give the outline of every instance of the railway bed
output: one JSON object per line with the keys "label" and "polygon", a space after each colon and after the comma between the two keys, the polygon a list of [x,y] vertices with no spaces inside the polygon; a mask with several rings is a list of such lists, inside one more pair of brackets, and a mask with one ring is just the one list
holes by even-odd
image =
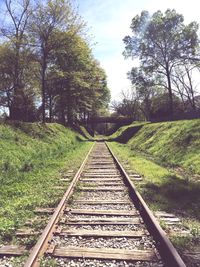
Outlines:
{"label": "railway bed", "polygon": [[[21,266],[27,267],[46,266],[108,266],[113,267],[118,266],[157,267],[167,266],[170,267],[186,266],[171,243],[142,198],[135,188],[133,183],[123,168],[106,143],[99,142],[94,144],[64,195],[56,209],[37,209],[38,214],[52,214],[51,218],[43,232],[41,234],[35,246],[31,250],[26,263]],[[27,252],[24,248],[14,247],[0,247],[0,256],[13,256],[22,255]],[[31,234],[28,229],[24,234],[26,235]]]}

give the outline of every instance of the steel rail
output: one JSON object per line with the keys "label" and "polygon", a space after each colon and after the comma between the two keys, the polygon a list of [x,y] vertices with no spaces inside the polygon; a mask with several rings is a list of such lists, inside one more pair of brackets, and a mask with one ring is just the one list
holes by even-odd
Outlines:
{"label": "steel rail", "polygon": [[49,242],[52,236],[55,229],[57,223],[64,210],[66,202],[72,194],[75,186],[79,179],[84,167],[91,152],[93,148],[95,143],[94,143],[89,151],[80,167],[69,186],[62,199],[61,200],[52,216],[44,230],[33,249],[28,258],[24,266],[25,267],[36,267],[40,266],[40,261],[48,246],[48,242]]}
{"label": "steel rail", "polygon": [[183,261],[177,251],[172,244],[161,227],[151,211],[150,210],[140,194],[136,189],[136,188],[116,156],[115,156],[107,142],[106,141],[106,146],[107,146],[123,177],[125,182],[128,186],[129,188],[130,196],[134,202],[135,205],[138,209],[149,231],[157,243],[157,248],[163,260],[166,264],[166,266],[171,267],[186,267],[185,263]]}

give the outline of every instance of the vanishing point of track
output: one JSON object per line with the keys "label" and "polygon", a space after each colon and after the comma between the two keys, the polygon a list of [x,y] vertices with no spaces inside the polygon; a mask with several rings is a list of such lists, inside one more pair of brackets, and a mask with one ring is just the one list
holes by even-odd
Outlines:
{"label": "vanishing point of track", "polygon": [[33,267],[40,266],[42,260],[42,266],[49,266],[47,262],[53,259],[57,262],[57,266],[161,266],[176,267],[185,266],[184,263],[140,195],[135,188],[133,182],[129,177],[107,144],[103,142],[99,142],[94,144],[68,188],[58,206],[55,210],[48,224],[31,252],[27,261],[24,267]]}

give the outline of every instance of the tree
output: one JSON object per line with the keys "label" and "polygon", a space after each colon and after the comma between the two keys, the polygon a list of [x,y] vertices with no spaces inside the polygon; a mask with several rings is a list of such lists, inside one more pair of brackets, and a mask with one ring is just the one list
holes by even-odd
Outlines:
{"label": "tree", "polygon": [[68,31],[74,34],[78,32],[83,28],[84,24],[77,15],[72,8],[70,1],[66,0],[48,0],[44,3],[41,2],[37,4],[36,9],[32,16],[30,25],[30,29],[31,33],[35,40],[36,52],[40,60],[41,70],[41,81],[42,103],[42,121],[45,122],[46,100],[46,77],[49,64],[51,63],[50,60],[51,53],[55,50],[62,47],[65,42],[65,35],[61,36],[58,41],[56,38],[58,31]]}
{"label": "tree", "polygon": [[93,59],[91,62],[91,63],[89,71],[90,74],[88,78],[89,78],[90,88],[91,86],[92,92],[92,96],[91,100],[92,100],[91,112],[90,116],[93,116],[98,115],[100,109],[104,108],[108,108],[108,104],[110,100],[110,92],[107,86],[107,78],[105,72],[101,67],[98,61]]}
{"label": "tree", "polygon": [[[83,106],[85,101],[87,102],[86,92],[90,89],[90,85],[87,83],[88,67],[91,61],[91,51],[88,46],[86,42],[80,36],[68,32],[62,34],[65,34],[65,42],[62,48],[55,51],[54,58],[55,67],[60,75],[59,82],[58,80],[59,101],[60,111],[62,115],[62,123],[65,123],[66,120],[70,123],[73,123],[77,113]],[[65,114],[66,112],[66,119],[65,120]]]}
{"label": "tree", "polygon": [[46,98],[49,104],[50,121],[52,118],[52,106],[54,106],[54,113],[60,122],[64,124],[67,122],[69,124],[73,124],[78,119],[86,119],[108,103],[109,99],[109,93],[106,81],[106,76],[104,72],[97,61],[94,60],[90,49],[86,41],[78,35],[72,34],[69,32],[57,32],[57,40],[59,40],[59,36],[65,35],[65,43],[59,49],[55,49],[51,55],[51,65],[48,70],[47,77]]}
{"label": "tree", "polygon": [[124,39],[125,47],[125,51],[124,53],[125,57],[139,57],[141,65],[153,73],[160,73],[165,79],[168,92],[171,119],[173,116],[173,102],[172,81],[171,76],[173,68],[181,61],[194,55],[195,55],[198,42],[198,38],[197,34],[198,26],[196,22],[192,22],[186,26],[184,23],[184,18],[174,10],[168,10],[164,14],[160,11],[156,11],[151,17],[147,11],[143,11],[140,16],[138,15],[132,19],[131,28],[134,36],[126,36]]}
{"label": "tree", "polygon": [[118,102],[119,101],[114,101],[111,103],[111,107],[113,108],[117,115],[119,115],[127,117],[132,118],[132,120],[136,120],[139,119],[140,115],[139,114],[139,103],[135,88],[134,87],[129,90],[125,90],[121,92],[121,98],[122,100]]}
{"label": "tree", "polygon": [[13,98],[13,81],[14,71],[13,56],[13,52],[9,46],[8,44],[4,44],[0,46],[0,98],[1,96],[0,106],[3,107],[8,108],[9,112],[9,116],[10,115]]}
{"label": "tree", "polygon": [[182,101],[183,104],[186,110],[188,109],[192,109],[195,114],[197,112],[196,99],[197,94],[198,96],[197,86],[194,82],[193,77],[195,71],[197,75],[197,70],[198,66],[192,62],[186,62],[177,66],[176,66],[172,74],[172,80],[174,87],[174,91],[181,97]]}
{"label": "tree", "polygon": [[8,98],[12,93],[12,101],[9,101],[10,117],[12,119],[21,119],[22,114],[20,111],[20,107],[23,106],[23,86],[22,75],[24,66],[23,65],[24,61],[22,56],[23,50],[27,43],[26,36],[27,23],[31,13],[30,10],[30,0],[26,0],[14,3],[10,0],[6,0],[4,1],[7,13],[9,17],[4,24],[0,29],[1,34],[9,41],[11,47],[10,51],[12,50],[11,55],[12,53],[12,74],[10,77],[10,83],[12,83],[12,87],[10,84],[10,89],[9,94],[7,93]]}
{"label": "tree", "polygon": [[[164,121],[169,120],[169,110],[170,106],[169,103],[169,99],[166,94],[167,93],[161,93],[160,91],[160,93],[156,95],[151,98],[151,108],[150,113],[151,121]],[[177,119],[183,119],[184,117],[184,111],[182,103],[180,99],[180,98],[175,95],[173,95],[174,104],[174,118]]]}
{"label": "tree", "polygon": [[[29,50],[25,49],[21,52],[20,59],[23,65],[23,69],[21,69],[20,78],[21,83],[20,94],[18,91],[16,97],[16,92],[14,89],[14,83],[13,83],[15,75],[15,52],[11,43],[5,43],[0,46],[0,106],[8,108],[9,114],[9,118],[27,121],[31,120],[36,119],[36,112],[35,103],[38,96],[38,87],[37,80],[34,75],[34,70],[37,69],[37,64],[34,63],[33,56]],[[14,107],[17,112],[14,118],[12,114]]]}
{"label": "tree", "polygon": [[0,52],[0,106],[8,108],[10,112],[10,118],[19,120],[30,121],[38,119],[41,115],[44,123],[48,112],[49,117],[48,121],[57,120],[64,124],[68,123],[72,124],[78,119],[87,118],[101,109],[107,106],[109,99],[109,91],[107,87],[106,77],[105,73],[93,56],[90,48],[87,42],[81,34],[84,27],[84,23],[72,7],[70,0],[52,0],[42,1],[20,0],[15,3],[10,0],[5,0],[6,8],[9,15],[5,20],[5,25],[1,29],[1,33],[5,36],[1,39]]}
{"label": "tree", "polygon": [[132,84],[135,88],[136,92],[136,96],[138,100],[140,103],[139,107],[144,115],[147,121],[151,119],[151,106],[152,102],[151,99],[157,94],[159,89],[158,88],[157,81],[159,84],[159,77],[152,76],[152,74],[148,72],[148,71],[141,67],[140,68],[134,67],[133,67],[131,71],[128,73],[128,77],[131,81]]}

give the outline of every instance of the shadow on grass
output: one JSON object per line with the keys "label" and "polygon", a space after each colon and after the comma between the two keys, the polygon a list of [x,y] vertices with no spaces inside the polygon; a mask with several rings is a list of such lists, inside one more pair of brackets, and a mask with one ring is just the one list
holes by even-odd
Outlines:
{"label": "shadow on grass", "polygon": [[116,137],[105,137],[107,136],[100,138],[94,138],[96,137],[90,138],[86,137],[87,139],[87,141],[104,142],[106,141],[113,142],[118,142],[124,144],[128,142],[144,125],[141,125],[137,126],[132,126],[126,129]]}
{"label": "shadow on grass", "polygon": [[156,184],[152,182],[148,182],[147,184],[141,186],[142,194],[147,201],[151,204],[165,210],[169,212],[173,212],[181,214],[185,216],[194,217],[200,221],[200,184],[191,181],[183,180],[178,177],[174,175],[170,176],[165,176],[163,180],[162,184]]}
{"label": "shadow on grass", "polygon": [[138,125],[140,126],[136,126],[130,127],[124,130],[120,135],[115,138],[110,138],[108,137],[107,141],[114,141],[119,142],[124,144],[127,143],[139,130],[145,125]]}

